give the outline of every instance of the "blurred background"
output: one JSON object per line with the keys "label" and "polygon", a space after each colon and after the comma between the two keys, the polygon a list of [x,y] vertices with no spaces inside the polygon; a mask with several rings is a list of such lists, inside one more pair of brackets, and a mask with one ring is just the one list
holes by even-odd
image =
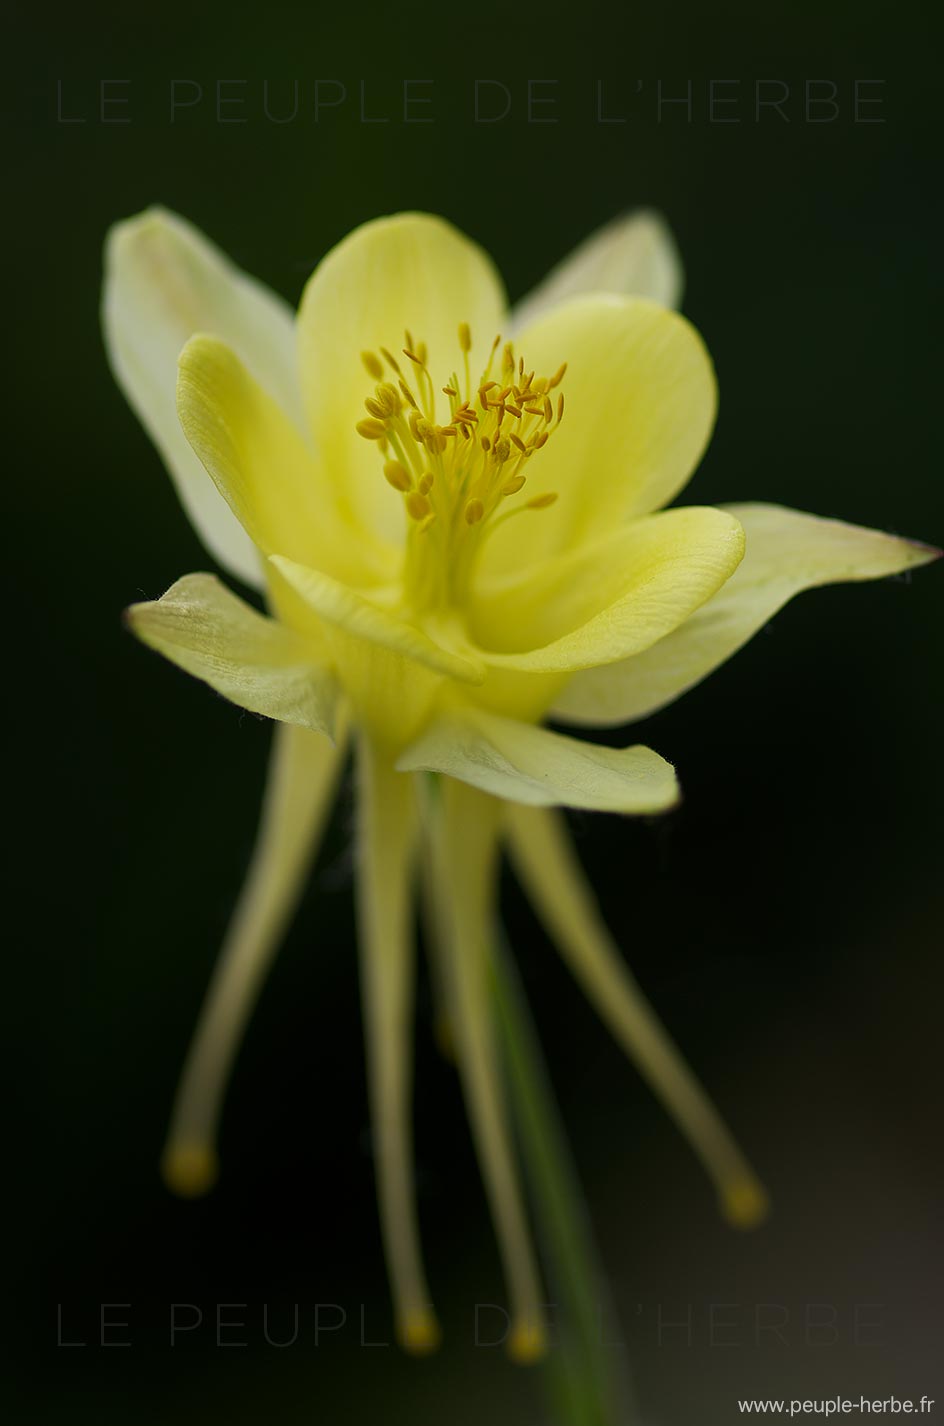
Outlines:
{"label": "blurred background", "polygon": [[[423,1236],[448,1339],[439,1356],[419,1364],[382,1345],[392,1339],[373,1191],[353,947],[350,796],[342,797],[315,879],[256,1013],[226,1104],[221,1186],[205,1203],[177,1203],[163,1192],[156,1166],[178,1070],[252,841],[270,731],[158,661],[121,631],[121,609],[207,564],[154,451],[108,375],[98,327],[101,245],[109,224],[156,201],[185,213],[241,264],[294,302],[316,260],[362,219],[409,206],[442,212],[491,250],[516,298],[597,224],[640,204],[663,210],[688,270],[684,309],[703,332],[720,374],[720,425],[685,500],[767,499],[944,544],[937,438],[938,344],[929,316],[940,292],[930,91],[914,69],[918,12],[868,5],[574,7],[286,6],[22,6],[15,20],[6,245],[18,376],[9,411],[7,640],[12,644],[6,774],[16,877],[8,1004],[16,1054],[10,1131],[23,1203],[6,1225],[26,1270],[10,1287],[23,1421],[74,1423],[448,1421],[458,1426],[545,1421],[538,1381],[475,1340],[475,1304],[502,1304],[504,1290],[453,1069],[434,1050],[428,989],[420,987],[416,1137]],[[775,1213],[753,1236],[726,1230],[690,1152],[574,989],[511,883],[506,919],[568,1129],[614,1303],[605,1331],[626,1351],[646,1426],[725,1426],[742,1396],[939,1396],[941,1301],[940,1005],[941,569],[904,579],[807,593],[701,688],[634,731],[679,766],[685,806],[660,823],[575,819],[580,851],[632,967],[770,1185]],[[507,119],[474,123],[474,79],[499,79],[512,99]],[[431,98],[428,124],[403,124],[403,79],[432,79]],[[100,1304],[130,1325],[126,1350],[97,1347]],[[781,80],[786,117],[754,109],[755,80]],[[172,1302],[196,1305],[203,1321],[168,1349]],[[709,80],[740,80],[737,106],[708,113]],[[339,81],[347,97],[314,121],[315,79]],[[127,108],[99,109],[101,80],[129,80]],[[805,80],[830,80],[835,105],[804,109]],[[190,105],[169,122],[171,80],[194,80]],[[232,79],[242,104],[216,113],[216,81]],[[557,106],[527,115],[527,80]]]}

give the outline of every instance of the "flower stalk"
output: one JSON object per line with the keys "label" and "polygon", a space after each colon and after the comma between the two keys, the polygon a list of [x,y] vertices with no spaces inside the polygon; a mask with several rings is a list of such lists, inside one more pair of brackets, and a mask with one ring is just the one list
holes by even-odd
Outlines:
{"label": "flower stalk", "polygon": [[490,962],[490,979],[494,1014],[518,1136],[541,1238],[549,1281],[555,1296],[554,1330],[543,1366],[550,1404],[562,1426],[632,1426],[637,1420],[628,1372],[619,1345],[607,1338],[608,1294],[585,1206],[537,1036],[503,931],[497,929]]}

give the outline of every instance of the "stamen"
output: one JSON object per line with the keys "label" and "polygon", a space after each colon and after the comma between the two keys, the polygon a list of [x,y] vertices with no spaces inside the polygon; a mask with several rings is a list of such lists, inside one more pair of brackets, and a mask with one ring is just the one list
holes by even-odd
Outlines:
{"label": "stamen", "polygon": [[411,518],[417,521],[424,520],[430,512],[430,503],[427,497],[417,491],[413,491],[407,497],[405,503]]}
{"label": "stamen", "polygon": [[413,487],[412,477],[399,461],[392,460],[385,463],[383,468],[385,477],[392,487],[402,492],[410,491]]}
{"label": "stamen", "polygon": [[[404,578],[410,599],[423,606],[455,603],[465,597],[482,540],[514,512],[498,508],[524,487],[521,465],[545,445],[553,429],[554,407],[547,393],[562,377],[561,367],[552,380],[537,376],[507,342],[502,351],[502,383],[490,376],[491,361],[501,345],[500,335],[493,341],[489,363],[475,386],[468,370],[473,338],[468,323],[458,324],[458,342],[463,355],[464,378],[452,370],[438,390],[428,367],[426,344],[406,328],[403,355],[417,370],[418,390],[414,393],[387,347],[378,350],[397,375],[397,384],[379,381],[365,403],[367,417],[356,424],[359,435],[380,444],[387,482],[402,495],[412,530],[423,534],[437,521],[435,536],[416,547],[408,540]],[[557,497],[546,494],[519,509],[546,509]],[[372,375],[381,362],[370,352]],[[442,411],[443,397],[448,399],[448,414]],[[557,401],[558,422],[564,407]]]}
{"label": "stamen", "polygon": [[363,419],[356,424],[356,431],[367,440],[378,441],[385,439],[387,433],[385,423],[380,419],[371,417]]}
{"label": "stamen", "polygon": [[361,354],[361,359],[369,375],[379,381],[383,375],[383,365],[375,354],[369,351],[363,351]]}

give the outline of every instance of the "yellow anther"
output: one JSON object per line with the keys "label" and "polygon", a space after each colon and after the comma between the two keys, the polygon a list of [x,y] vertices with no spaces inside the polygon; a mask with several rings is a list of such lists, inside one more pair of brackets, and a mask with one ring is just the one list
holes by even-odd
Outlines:
{"label": "yellow anther", "polygon": [[[412,537],[408,545],[406,577],[413,597],[431,605],[464,597],[475,565],[477,547],[489,531],[524,509],[545,510],[559,498],[550,491],[525,502],[511,501],[526,485],[525,462],[546,443],[563,413],[563,397],[551,395],[565,374],[563,364],[550,380],[525,369],[525,358],[497,336],[478,388],[470,376],[471,329],[466,322],[457,327],[462,360],[440,376],[441,386],[427,364],[427,347],[406,329],[403,355],[420,373],[409,384],[391,352],[384,347],[362,353],[363,364],[375,379],[388,367],[393,373],[386,382],[379,379],[365,402],[367,417],[356,424],[359,435],[379,443],[384,478],[401,496],[416,536],[437,524],[436,534],[420,548]],[[523,1355],[534,1347],[524,1337]]]}
{"label": "yellow anther", "polygon": [[399,461],[390,460],[384,463],[383,469],[385,477],[392,487],[402,492],[410,491],[414,484],[408,471]]}
{"label": "yellow anther", "polygon": [[565,374],[567,369],[567,362],[563,362],[548,383],[548,390],[552,389],[559,385]]}
{"label": "yellow anther", "polygon": [[398,383],[400,390],[407,402],[414,410],[418,409],[417,403],[408,385],[401,378]]}
{"label": "yellow anther", "polygon": [[361,359],[369,375],[375,380],[380,380],[383,375],[383,365],[375,353],[368,351],[361,352]]}
{"label": "yellow anther", "polygon": [[375,390],[375,399],[384,407],[387,414],[394,415],[400,410],[402,404],[397,390],[391,383],[380,383]]}
{"label": "yellow anther", "polygon": [[366,439],[376,441],[386,438],[386,427],[383,421],[369,416],[356,424],[357,433]]}
{"label": "yellow anther", "polygon": [[417,521],[423,521],[430,513],[430,503],[426,496],[414,490],[406,498],[405,502],[407,510],[411,518]]}
{"label": "yellow anther", "polygon": [[557,406],[557,423],[560,424],[564,410],[564,395],[562,392],[559,396]]}

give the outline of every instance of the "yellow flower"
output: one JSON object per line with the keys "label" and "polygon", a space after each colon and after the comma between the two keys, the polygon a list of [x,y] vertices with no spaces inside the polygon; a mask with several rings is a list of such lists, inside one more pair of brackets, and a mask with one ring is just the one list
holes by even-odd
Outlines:
{"label": "yellow flower", "polygon": [[187,512],[210,552],[237,579],[264,592],[264,615],[205,573],[183,577],[159,601],[133,605],[127,619],[140,639],[235,703],[279,722],[259,842],[186,1065],[163,1161],[167,1182],[184,1195],[206,1191],[216,1177],[216,1132],[224,1087],[249,1011],[312,861],[349,742],[354,742],[359,790],[357,914],[381,1224],[401,1341],[421,1351],[438,1337],[422,1264],[412,1182],[410,1125],[414,902],[421,893],[512,1301],[511,1353],[524,1361],[543,1349],[542,1296],[517,1179],[489,1010],[487,972],[499,850],[503,845],[572,971],[706,1163],[730,1221],[747,1226],[763,1215],[766,1196],[713,1107],[655,1020],[608,934],[569,845],[559,806],[651,815],[675,805],[679,792],[673,767],[648,747],[605,748],[542,728],[545,717],[582,726],[629,723],[670,702],[732,654],[798,590],[826,582],[880,577],[927,562],[935,552],[901,539],[769,505],[663,509],[682,489],[706,446],[717,400],[711,361],[696,331],[673,310],[681,274],[668,233],[650,214],[619,222],[597,234],[511,314],[495,269],[480,250],[441,219],[410,214],[364,224],[332,251],[308,281],[297,317],[180,219],[155,209],[116,227],[109,236],[103,323],[117,379],[164,457]]}

